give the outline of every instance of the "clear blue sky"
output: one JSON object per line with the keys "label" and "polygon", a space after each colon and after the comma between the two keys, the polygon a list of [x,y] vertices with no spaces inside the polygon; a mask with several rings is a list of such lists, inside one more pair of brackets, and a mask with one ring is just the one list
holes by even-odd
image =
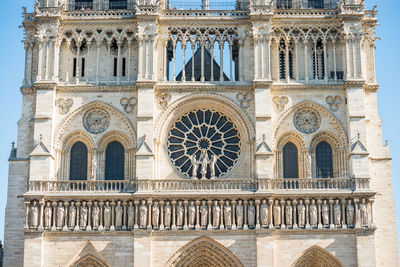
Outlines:
{"label": "clear blue sky", "polygon": [[[4,226],[4,212],[7,199],[8,159],[12,142],[17,140],[17,122],[20,117],[21,109],[21,95],[19,89],[22,83],[24,67],[24,49],[21,41],[23,37],[23,31],[17,27],[21,25],[21,18],[22,6],[27,6],[28,10],[32,10],[33,0],[18,0],[10,1],[0,0],[0,9],[2,13],[0,20],[0,34],[1,38],[0,45],[0,76],[1,80],[0,91],[0,111],[2,115],[0,119],[2,129],[0,134],[0,240],[3,240]],[[400,222],[400,137],[396,138],[396,132],[400,134],[400,107],[399,103],[400,95],[400,88],[397,81],[400,76],[399,66],[400,62],[400,36],[399,32],[400,26],[400,19],[398,11],[399,2],[395,0],[386,0],[382,1],[372,0],[366,0],[368,7],[378,4],[380,26],[377,30],[377,36],[382,38],[376,42],[376,65],[378,82],[380,86],[378,97],[379,105],[379,113],[383,122],[383,133],[384,139],[388,139],[393,159],[393,180],[397,212],[397,221]],[[399,223],[397,228],[400,233]]]}

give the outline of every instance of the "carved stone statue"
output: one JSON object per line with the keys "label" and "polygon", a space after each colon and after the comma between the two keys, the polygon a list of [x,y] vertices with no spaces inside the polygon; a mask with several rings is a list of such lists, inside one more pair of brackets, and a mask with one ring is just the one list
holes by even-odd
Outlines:
{"label": "carved stone statue", "polygon": [[145,200],[142,200],[139,209],[139,213],[140,219],[139,226],[142,228],[146,228],[147,226],[147,216],[148,208],[146,204]]}
{"label": "carved stone statue", "polygon": [[282,222],[281,221],[281,206],[279,205],[279,201],[277,200],[275,200],[273,208],[273,214],[274,222],[274,226],[280,226]]}
{"label": "carved stone statue", "polygon": [[192,227],[194,227],[195,223],[196,215],[196,206],[194,205],[194,201],[190,201],[190,203],[188,207],[189,226]]}
{"label": "carved stone statue", "polygon": [[346,207],[346,217],[347,225],[351,227],[354,226],[354,217],[355,211],[354,207],[351,202],[351,200],[348,200],[348,203]]}
{"label": "carved stone statue", "polygon": [[218,158],[217,156],[213,154],[211,158],[210,165],[210,170],[211,174],[210,177],[211,179],[215,179],[216,175],[216,165]]}
{"label": "carved stone statue", "polygon": [[115,226],[117,229],[121,229],[122,228],[123,214],[123,207],[121,205],[121,201],[117,201],[117,206],[115,208]]}
{"label": "carved stone statue", "polygon": [[268,206],[265,199],[263,199],[260,208],[260,218],[261,226],[268,226]]}
{"label": "carved stone statue", "polygon": [[291,204],[291,202],[292,201],[288,200],[285,207],[285,222],[287,226],[292,226],[293,224],[293,208]]}
{"label": "carved stone statue", "polygon": [[164,210],[164,221],[165,227],[170,228],[171,226],[171,219],[172,209],[170,204],[167,200]]}
{"label": "carved stone statue", "polygon": [[159,226],[160,210],[158,203],[159,202],[154,202],[154,204],[152,208],[152,221],[153,227],[158,228]]}
{"label": "carved stone statue", "polygon": [[62,201],[58,202],[57,210],[57,214],[56,227],[60,229],[64,226],[65,209],[62,202],[60,202]]}
{"label": "carved stone statue", "polygon": [[212,209],[212,214],[213,216],[212,223],[213,221],[212,226],[215,228],[219,227],[220,222],[220,218],[221,210],[219,206],[217,201],[214,201],[214,205]]}
{"label": "carved stone statue", "polygon": [[74,206],[74,201],[71,201],[71,204],[69,208],[69,222],[68,226],[71,228],[74,228],[75,227],[76,219],[76,214],[77,210],[75,204]]}
{"label": "carved stone statue", "polygon": [[312,157],[310,152],[309,151],[306,155],[306,161],[307,165],[306,166],[307,174],[307,178],[312,178]]}
{"label": "carved stone statue", "polygon": [[311,203],[309,206],[309,216],[310,224],[312,227],[316,227],[318,224],[318,215],[317,206],[314,199],[313,200],[312,198]]}
{"label": "carved stone statue", "polygon": [[106,201],[104,208],[104,228],[106,228],[107,229],[111,227],[111,223],[112,215],[111,217],[112,209],[109,202],[110,201]]}
{"label": "carved stone statue", "polygon": [[244,219],[243,214],[244,216],[243,209],[242,200],[239,200],[238,205],[236,207],[236,213],[237,219],[236,221],[237,227],[243,227],[243,217]]}
{"label": "carved stone statue", "polygon": [[44,210],[44,225],[45,229],[49,229],[51,228],[52,220],[52,211],[51,202],[46,202],[46,204]]}
{"label": "carved stone statue", "polygon": [[82,206],[80,208],[80,227],[85,227],[87,226],[88,214],[88,208],[86,204],[86,201],[83,201]]}
{"label": "carved stone statue", "polygon": [[182,201],[178,201],[178,205],[176,209],[177,210],[176,213],[177,211],[176,225],[180,227],[181,226],[183,226],[184,214],[184,208],[182,204]]}
{"label": "carved stone statue", "polygon": [[360,217],[361,225],[364,226],[368,226],[368,206],[365,199],[363,198],[359,206],[360,210]]}
{"label": "carved stone statue", "polygon": [[341,206],[338,199],[336,199],[333,208],[333,217],[334,223],[336,226],[340,226],[341,224],[341,217],[342,219],[341,210]]}
{"label": "carved stone statue", "polygon": [[192,178],[194,179],[198,178],[197,177],[198,168],[200,163],[196,158],[196,156],[197,155],[193,154],[190,159],[191,159],[192,169]]}
{"label": "carved stone statue", "polygon": [[321,209],[322,220],[322,224],[325,226],[329,225],[329,205],[327,204],[327,200],[323,200],[323,203]]}
{"label": "carved stone statue", "polygon": [[297,207],[298,213],[298,226],[300,227],[304,227],[305,225],[305,213],[306,209],[302,199],[301,200],[300,198],[299,203]]}
{"label": "carved stone statue", "polygon": [[229,203],[229,201],[226,201],[226,205],[224,207],[224,217],[225,225],[227,228],[231,228],[232,226],[232,208]]}
{"label": "carved stone statue", "polygon": [[97,172],[97,160],[95,156],[95,153],[93,153],[92,158],[92,171],[91,176],[92,180],[96,180]]}
{"label": "carved stone statue", "polygon": [[203,199],[202,204],[200,208],[201,222],[200,221],[201,227],[205,227],[207,226],[208,216],[208,208],[206,204],[206,200],[205,202]]}
{"label": "carved stone statue", "polygon": [[34,228],[37,228],[39,224],[39,212],[36,199],[35,201],[34,199],[30,208],[30,226]]}
{"label": "carved stone statue", "polygon": [[204,149],[201,154],[201,158],[200,158],[202,166],[201,170],[202,178],[203,179],[207,178],[206,177],[207,172],[207,168],[209,161],[208,154]]}
{"label": "carved stone statue", "polygon": [[248,212],[248,223],[249,227],[254,227],[255,225],[255,207],[252,200],[249,201]]}
{"label": "carved stone statue", "polygon": [[130,200],[129,205],[127,209],[127,225],[128,229],[132,229],[134,226],[135,213],[135,209],[133,205],[133,202],[131,201]]}
{"label": "carved stone statue", "polygon": [[94,206],[92,208],[92,225],[94,229],[97,229],[99,227],[100,215],[100,209],[96,200],[94,203]]}

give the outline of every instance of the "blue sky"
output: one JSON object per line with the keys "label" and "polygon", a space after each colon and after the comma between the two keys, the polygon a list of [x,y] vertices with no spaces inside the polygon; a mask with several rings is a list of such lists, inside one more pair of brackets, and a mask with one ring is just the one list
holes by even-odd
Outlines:
{"label": "blue sky", "polygon": [[[0,19],[0,35],[2,39],[0,43],[0,76],[1,80],[0,91],[0,114],[4,114],[0,117],[1,127],[4,127],[0,134],[0,240],[3,240],[4,226],[4,212],[7,199],[8,159],[12,142],[17,140],[17,123],[21,113],[21,95],[19,90],[23,77],[25,53],[21,41],[23,37],[23,31],[17,27],[21,25],[21,19],[22,6],[28,6],[28,10],[32,10],[33,0],[22,0],[10,1],[0,0],[0,8],[2,15]],[[400,21],[397,7],[399,2],[394,0],[374,1],[366,0],[368,7],[378,4],[379,20],[380,25],[377,29],[377,36],[382,39],[376,41],[376,69],[377,77],[380,88],[378,95],[379,109],[379,114],[383,122],[383,132],[384,140],[388,139],[393,159],[393,182],[396,202],[397,216],[397,221],[400,221],[400,177],[400,138],[395,138],[400,131],[399,108],[400,90],[397,80],[400,76],[399,68],[400,54],[398,50],[400,46]],[[400,231],[399,223],[396,230]]]}

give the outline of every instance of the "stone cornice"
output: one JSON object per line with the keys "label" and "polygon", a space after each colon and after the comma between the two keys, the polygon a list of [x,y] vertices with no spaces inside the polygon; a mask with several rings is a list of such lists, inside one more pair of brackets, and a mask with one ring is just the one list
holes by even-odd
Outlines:
{"label": "stone cornice", "polygon": [[272,90],[281,91],[285,90],[304,89],[312,89],[319,90],[330,89],[339,90],[344,88],[344,84],[298,84],[284,83],[286,84],[280,83],[282,84],[277,83],[273,83],[271,84],[271,88]]}
{"label": "stone cornice", "polygon": [[375,83],[372,84],[366,83],[364,85],[364,90],[371,91],[377,91],[379,89],[379,85]]}
{"label": "stone cornice", "polygon": [[198,92],[201,91],[211,91],[215,92],[216,89],[223,91],[223,90],[228,91],[235,91],[252,90],[252,86],[249,84],[245,83],[241,84],[235,83],[227,84],[221,83],[223,84],[215,83],[216,84],[208,83],[163,83],[161,84],[156,84],[155,89],[157,90],[180,91],[187,91],[185,92],[194,91]]}
{"label": "stone cornice", "polygon": [[138,90],[136,84],[125,85],[119,84],[121,85],[64,85],[66,86],[58,85],[56,88],[57,92],[92,92],[96,93],[103,92],[119,92],[134,91]]}

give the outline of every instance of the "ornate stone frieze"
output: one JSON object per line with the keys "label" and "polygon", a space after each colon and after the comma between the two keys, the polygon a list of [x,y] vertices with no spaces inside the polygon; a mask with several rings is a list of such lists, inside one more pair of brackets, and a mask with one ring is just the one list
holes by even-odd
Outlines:
{"label": "ornate stone frieze", "polygon": [[69,112],[71,107],[73,106],[74,102],[72,98],[64,99],[65,98],[61,98],[57,100],[56,103],[57,108],[60,114],[64,115],[68,113]]}
{"label": "ornate stone frieze", "polygon": [[333,111],[337,111],[338,110],[340,105],[342,102],[342,98],[339,96],[328,96],[326,99],[326,103],[331,107],[329,108]]}
{"label": "ornate stone frieze", "polygon": [[288,104],[289,100],[287,96],[275,96],[274,98],[273,96],[273,101],[275,104],[276,109],[279,111],[283,111],[285,108],[286,104]]}
{"label": "ornate stone frieze", "polygon": [[321,122],[321,119],[319,114],[316,110],[309,108],[304,108],[299,110],[294,114],[293,121],[296,128],[298,130],[303,133],[308,134],[312,133],[318,130],[320,126]]}
{"label": "ornate stone frieze", "polygon": [[98,108],[88,110],[83,117],[83,125],[85,129],[89,132],[93,134],[98,134],[104,132],[109,126],[110,122],[110,118],[109,114],[105,110]]}
{"label": "ornate stone frieze", "polygon": [[132,113],[136,104],[137,104],[137,100],[136,97],[132,97],[128,98],[127,97],[123,97],[120,101],[120,103],[123,107],[126,113]]}

